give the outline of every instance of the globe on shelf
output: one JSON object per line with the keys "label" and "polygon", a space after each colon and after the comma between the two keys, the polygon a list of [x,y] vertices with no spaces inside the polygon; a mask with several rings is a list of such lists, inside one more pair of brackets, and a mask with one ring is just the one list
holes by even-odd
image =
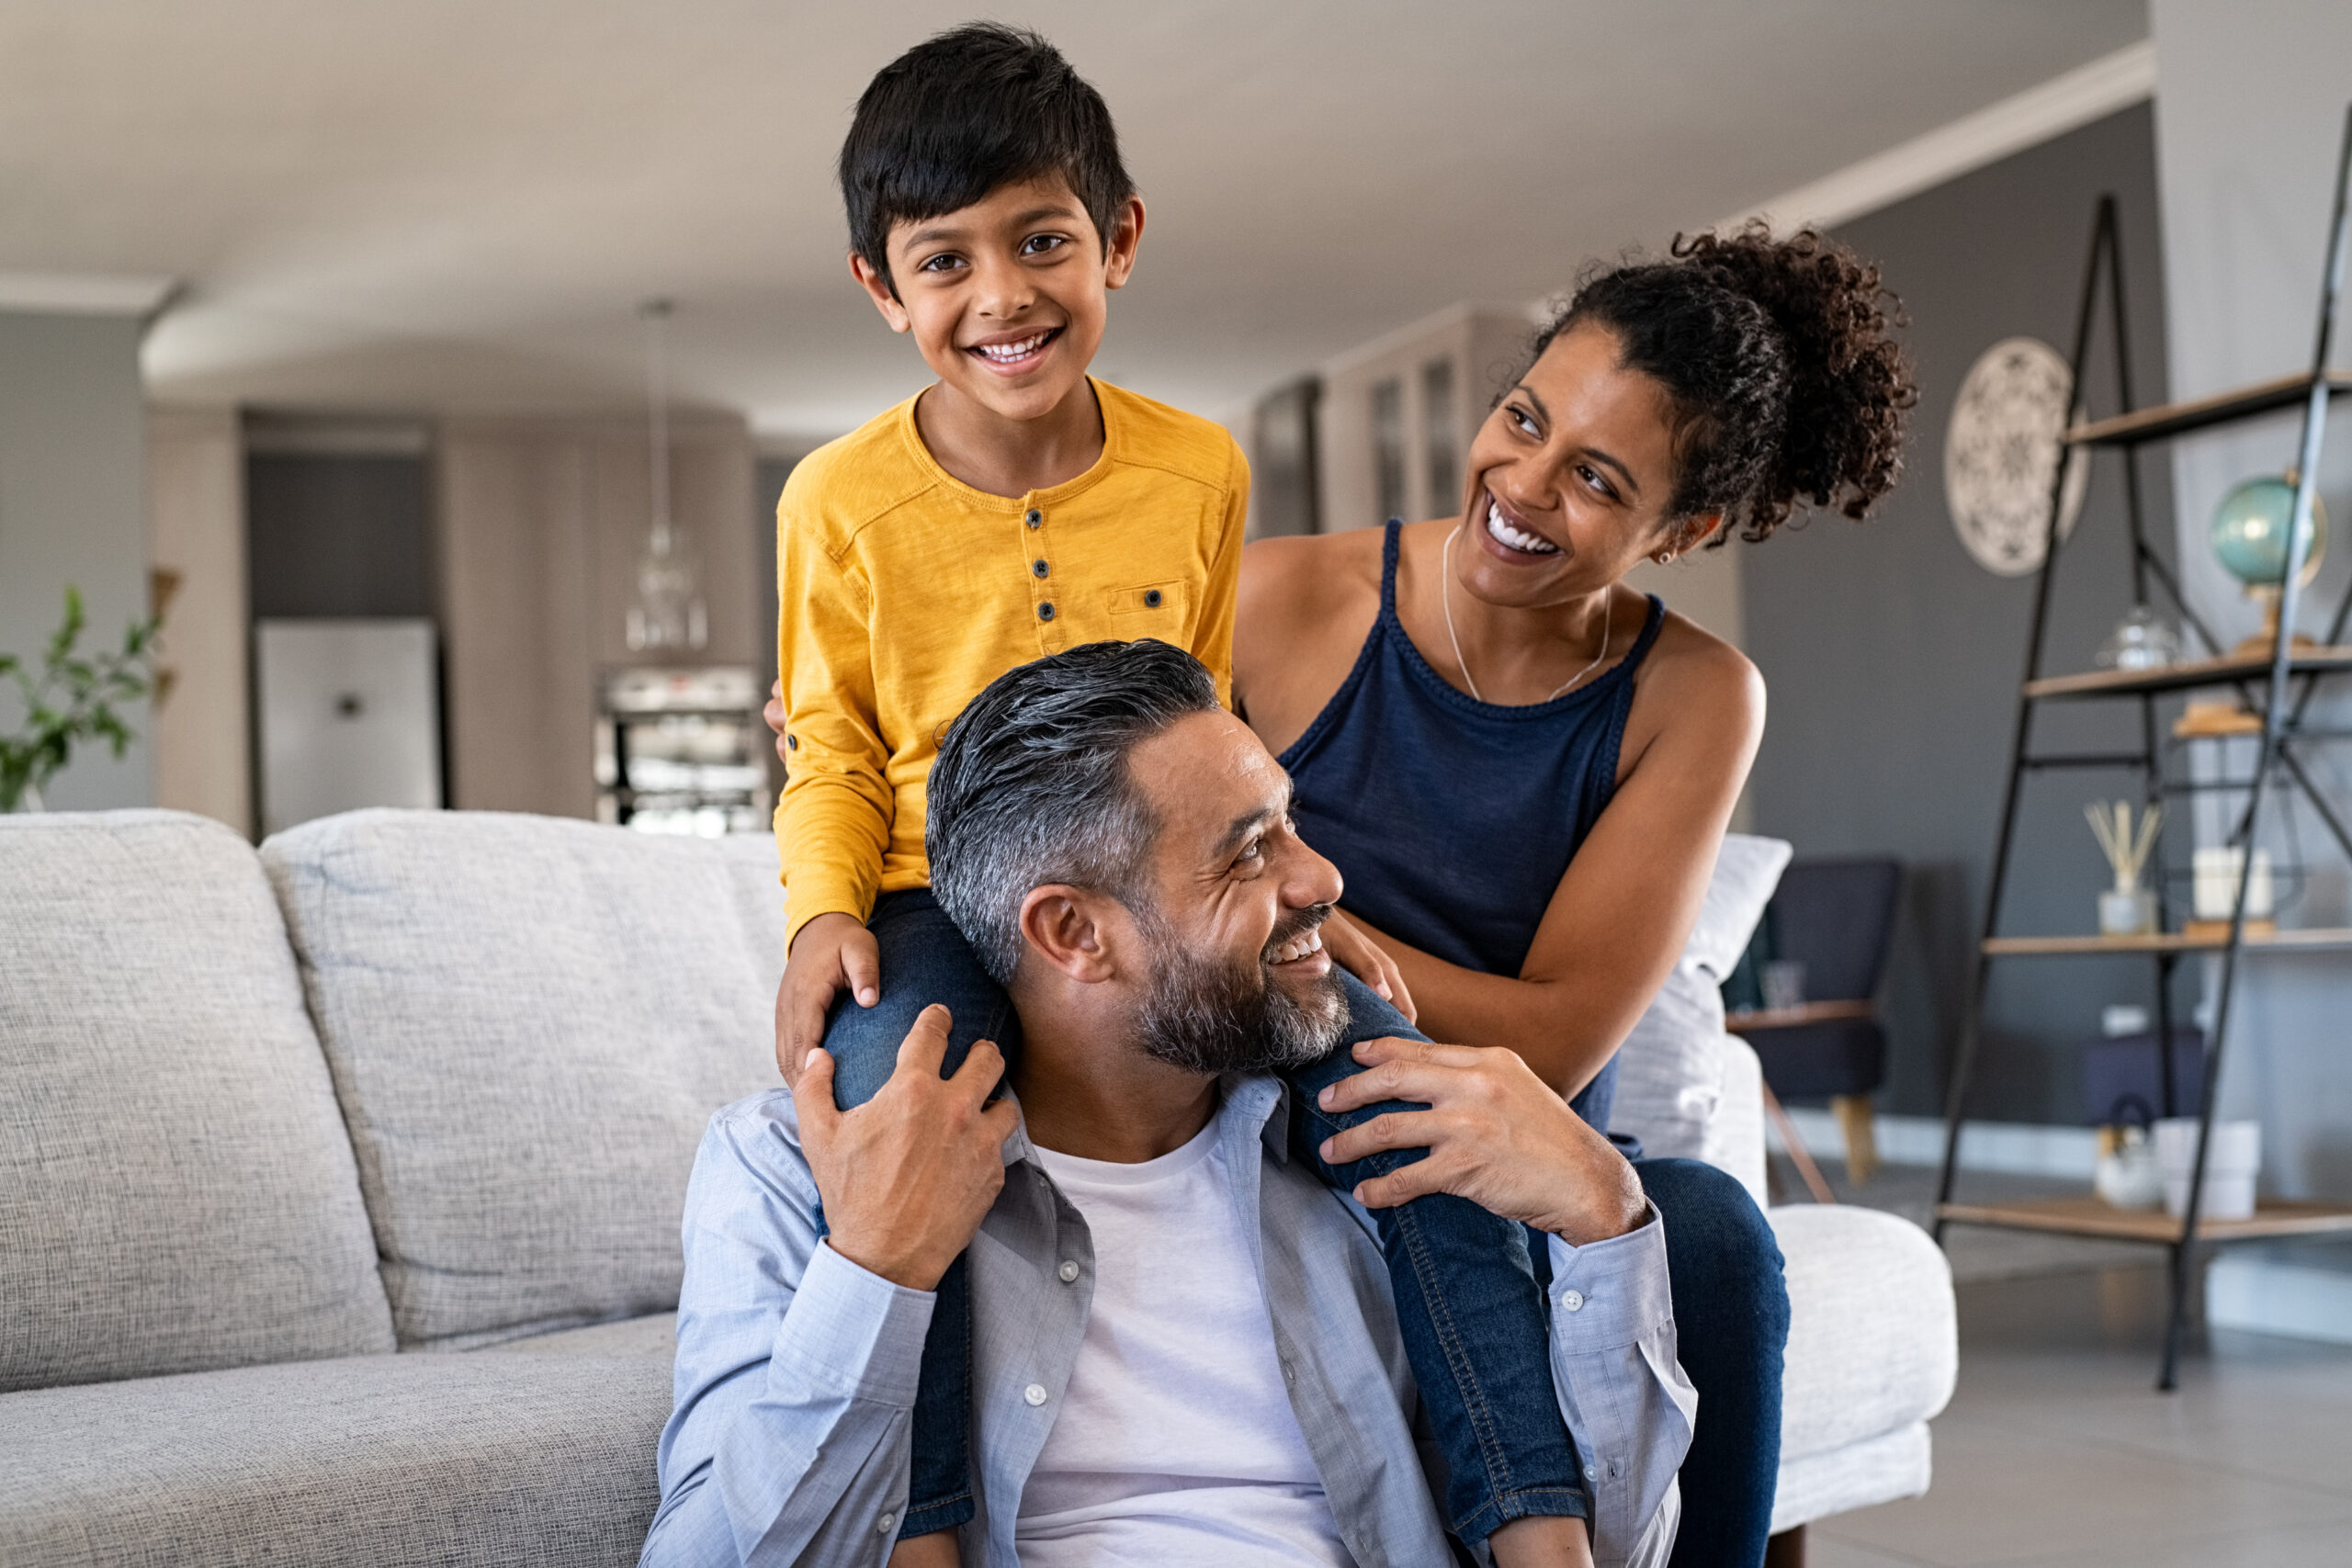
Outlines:
{"label": "globe on shelf", "polygon": [[[2269,649],[2276,639],[2282,587],[2286,574],[2297,479],[2293,472],[2281,476],[2261,476],[2243,481],[2225,495],[2216,510],[2209,536],[2219,562],[2245,585],[2247,595],[2265,606],[2264,630],[2238,645],[2239,654],[2259,653]],[[2299,584],[2308,585],[2316,575],[2327,541],[2328,530],[2324,507],[2315,494],[2312,499],[2312,540]],[[2299,646],[2312,646],[2300,633],[2293,639]]]}

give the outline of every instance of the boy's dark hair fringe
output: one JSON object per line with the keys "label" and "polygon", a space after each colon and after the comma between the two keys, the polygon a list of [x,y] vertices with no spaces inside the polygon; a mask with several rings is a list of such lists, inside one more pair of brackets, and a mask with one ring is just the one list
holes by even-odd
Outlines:
{"label": "boy's dark hair fringe", "polygon": [[955,28],[918,44],[878,72],[861,96],[837,166],[854,248],[897,292],[887,257],[887,239],[894,224],[929,219],[972,205],[1004,185],[1056,174],[1065,177],[1091,217],[1106,249],[1123,209],[1136,189],[1122,160],[1111,115],[1102,98],[1043,37],[1031,30],[985,21]]}

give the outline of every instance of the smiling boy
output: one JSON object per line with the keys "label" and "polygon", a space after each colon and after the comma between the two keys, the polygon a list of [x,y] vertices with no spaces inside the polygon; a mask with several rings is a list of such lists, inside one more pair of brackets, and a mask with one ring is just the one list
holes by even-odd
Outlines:
{"label": "smiling boy", "polygon": [[[772,708],[789,776],[775,820],[788,901],[788,960],[777,1000],[778,1062],[792,1081],[821,1040],[841,1110],[865,1105],[890,1078],[917,1015],[938,1003],[953,1017],[944,1076],[982,1038],[1018,1059],[1012,1002],[930,895],[926,785],[943,732],[974,697],[1004,671],[1085,644],[1157,639],[1193,655],[1227,702],[1248,464],[1224,428],[1089,377],[1113,291],[1131,276],[1146,218],[1102,98],[1045,39],[1010,28],[977,23],[931,39],[881,71],[862,96],[840,158],[854,276],[892,330],[912,336],[936,383],[800,463],[779,502],[780,682]],[[1504,1564],[1589,1562],[1585,1470],[1551,1394],[1542,1302],[1519,1226],[1463,1201],[1433,1193],[1384,1213],[1378,1224],[1397,1275],[1405,1342],[1447,1461],[1450,1526]],[[934,1285],[913,1408],[908,1493],[876,1525],[901,1563],[956,1562],[954,1529],[974,1517],[968,1263],[958,1258]],[[1394,962],[1329,909],[1303,933],[1262,955],[1264,965],[1343,966],[1408,1008]],[[1349,995],[1348,1042],[1407,1032],[1408,1020],[1360,986]],[[1219,886],[1261,874],[1267,827],[1238,823]],[[1103,849],[1069,878],[1125,890],[1138,871]],[[1343,1052],[1291,1078],[1295,1105],[1354,1066]],[[1042,722],[1062,746],[1091,743]],[[1343,1190],[1357,1179],[1316,1166]]]}
{"label": "smiling boy", "polygon": [[[777,999],[777,1056],[788,1080],[821,1039],[836,1064],[834,1096],[844,1110],[870,1099],[893,1071],[898,1043],[924,1005],[944,1002],[954,1015],[947,1071],[979,1037],[1014,1044],[1011,1010],[929,895],[924,788],[941,734],[969,700],[1006,670],[1093,640],[1156,637],[1194,653],[1229,687],[1234,604],[1249,487],[1247,461],[1223,427],[1091,378],[1086,372],[1104,333],[1109,294],[1129,279],[1146,220],[1105,104],[1054,49],[1034,34],[981,23],[918,44],[877,74],[860,99],[838,166],[850,224],[850,270],[893,331],[911,336],[936,382],[797,465],[779,502],[779,704],[787,780],[775,818],[787,905],[788,963]],[[940,1283],[915,1418],[918,1438],[902,1538],[943,1530],[968,1517],[967,1269],[960,1259]]]}
{"label": "smiling boy", "polygon": [[941,728],[1004,669],[1094,639],[1155,637],[1193,652],[1227,682],[1248,488],[1247,460],[1223,427],[1089,378],[1113,291],[1129,278],[1146,220],[1101,98],[1040,39],[978,25],[929,39],[878,73],[862,98],[839,167],[852,227],[851,269],[893,331],[911,335],[937,382],[797,465],[779,502],[780,665],[788,778],[775,818],[789,902],[790,962],[778,1009],[779,1055],[788,1077],[819,1037],[836,990],[878,999],[878,947],[867,926],[878,897],[926,887],[924,784]]}

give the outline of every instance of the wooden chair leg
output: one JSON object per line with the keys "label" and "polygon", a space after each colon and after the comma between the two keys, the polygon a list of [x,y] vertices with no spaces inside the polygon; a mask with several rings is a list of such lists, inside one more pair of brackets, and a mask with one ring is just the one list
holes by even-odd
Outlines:
{"label": "wooden chair leg", "polygon": [[1821,1204],[1836,1204],[1837,1199],[1822,1176],[1805,1146],[1798,1131],[1768,1083],[1760,1086],[1765,1112],[1781,1133],[1791,1160],[1815,1202]]}
{"label": "wooden chair leg", "polygon": [[1849,1178],[1857,1188],[1868,1184],[1880,1163],[1875,1145],[1873,1108],[1868,1096],[1832,1096],[1830,1105],[1840,1125],[1844,1137]]}
{"label": "wooden chair leg", "polygon": [[1770,1536],[1763,1568],[1804,1568],[1806,1558],[1806,1528],[1801,1525]]}

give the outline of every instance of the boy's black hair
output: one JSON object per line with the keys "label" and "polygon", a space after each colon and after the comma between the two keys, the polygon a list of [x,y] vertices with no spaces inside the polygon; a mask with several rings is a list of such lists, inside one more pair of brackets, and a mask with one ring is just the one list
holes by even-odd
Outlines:
{"label": "boy's black hair", "polygon": [[995,23],[972,23],[943,32],[912,48],[877,73],[860,98],[838,163],[853,247],[897,292],[887,257],[887,240],[894,224],[933,218],[974,204],[1006,184],[1053,175],[1063,175],[1089,213],[1106,248],[1134,186],[1122,160],[1111,115],[1102,98],[1043,37],[1033,31]]}

